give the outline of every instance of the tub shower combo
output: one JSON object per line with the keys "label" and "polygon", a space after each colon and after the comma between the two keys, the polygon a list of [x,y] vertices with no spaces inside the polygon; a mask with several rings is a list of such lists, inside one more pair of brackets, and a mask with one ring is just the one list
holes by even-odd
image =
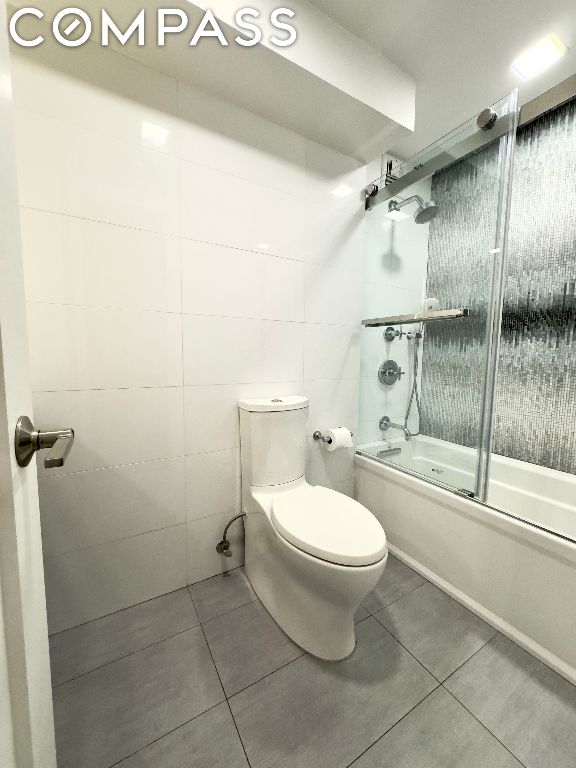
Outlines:
{"label": "tub shower combo", "polygon": [[[360,424],[357,449],[358,500],[377,513],[389,537],[390,549],[570,679],[576,680],[576,612],[566,601],[576,586],[576,188],[576,81],[573,77],[518,110],[515,93],[484,111],[407,162],[389,163],[385,175],[366,188],[366,242],[364,316],[361,347]],[[538,580],[543,567],[555,569],[562,584]],[[570,641],[551,636],[564,632]]]}

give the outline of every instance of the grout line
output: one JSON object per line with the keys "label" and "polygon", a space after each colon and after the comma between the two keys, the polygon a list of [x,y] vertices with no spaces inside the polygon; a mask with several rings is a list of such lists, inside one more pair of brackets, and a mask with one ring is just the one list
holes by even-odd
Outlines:
{"label": "grout line", "polygon": [[[188,242],[214,246],[254,254],[267,256],[304,265],[314,265],[328,268],[332,265],[329,259],[302,259],[290,256],[282,255],[267,251],[258,250],[211,240],[204,240],[187,236],[177,232],[168,232],[155,229],[149,229],[128,224],[101,219],[93,218],[56,210],[27,205],[19,205],[20,209],[87,222],[93,224],[113,227],[168,238],[183,240]],[[361,273],[360,268],[340,267],[345,271],[355,274]]]}
{"label": "grout line", "polygon": [[30,305],[54,307],[92,312],[117,312],[146,314],[196,319],[245,321],[263,323],[281,323],[296,326],[310,325],[315,326],[326,326],[336,328],[361,329],[361,324],[341,323],[318,321],[311,321],[305,318],[273,317],[242,314],[215,314],[186,312],[182,309],[178,310],[159,309],[146,307],[97,304],[84,304],[71,302],[53,301],[33,299],[26,299],[26,304]]}
{"label": "grout line", "polygon": [[85,672],[83,672],[70,679],[52,686],[52,690],[58,689],[72,682],[109,666],[139,653],[150,648],[161,644],[164,642],[181,635],[194,629],[201,629],[201,624],[196,624],[185,629],[162,638],[160,638],[151,643],[98,666]]}
{"label": "grout line", "polygon": [[220,683],[225,700],[227,706],[245,756],[248,766],[250,766],[250,762],[239,730],[230,705],[229,700],[222,682],[221,676],[217,666],[205,632],[204,627],[200,625],[201,630],[214,667]]}
{"label": "grout line", "polygon": [[150,603],[156,600],[186,589],[188,585],[185,585],[169,592],[153,597],[147,599],[135,604],[116,610],[104,615],[81,623],[72,627],[49,634],[49,638],[53,638],[63,634],[88,625],[101,620],[124,612],[145,604]]}
{"label": "grout line", "polygon": [[226,697],[230,700],[250,688],[268,678],[272,676],[277,672],[287,667],[296,661],[310,655],[301,648],[302,652],[299,655],[259,678],[253,681],[239,690],[234,692],[230,697]]}
{"label": "grout line", "polygon": [[378,624],[378,625],[394,638],[403,649],[425,670],[440,686],[441,682],[423,663],[423,662],[418,659],[410,649],[405,646],[392,632],[379,621],[375,614],[372,616],[367,618],[373,618]]}
{"label": "grout line", "polygon": [[[230,699],[268,677],[272,675],[276,672],[302,657],[308,654],[301,648],[302,651],[299,655],[250,683],[229,696],[225,693],[227,699]],[[254,603],[258,603],[259,606],[264,607],[256,595],[253,600],[236,607],[200,623],[202,627],[205,638],[204,626],[217,619],[219,619]],[[193,603],[194,603],[192,596],[190,595]]]}
{"label": "grout line", "polygon": [[526,768],[525,764],[521,762],[517,756],[472,712],[467,708],[465,704],[456,697],[449,689],[446,688],[442,682],[441,686],[457,703],[461,705],[470,716],[474,718],[474,720],[480,724],[482,728],[496,740],[523,768]]}
{"label": "grout line", "polygon": [[[406,597],[410,594],[423,587],[426,586],[426,583],[414,587],[400,597],[397,598],[386,605],[379,608],[375,611],[369,613],[369,616],[375,616],[375,614],[385,609],[398,602]],[[361,606],[368,610],[362,603]]]}
{"label": "grout line", "polygon": [[239,605],[238,605],[231,609],[225,611],[200,622],[204,626],[214,621],[237,611],[241,609],[258,601],[259,602],[257,597],[255,595],[254,599],[248,601]]}
{"label": "grout line", "polygon": [[484,643],[467,659],[454,670],[442,681],[442,686],[455,674],[482,650],[498,636],[501,634],[495,629],[495,634],[488,640]]}
{"label": "grout line", "polygon": [[371,744],[356,757],[355,757],[353,761],[347,765],[347,768],[351,768],[356,762],[382,739],[419,706],[442,686],[439,684],[410,709],[397,721],[382,734]]}
{"label": "grout line", "polygon": [[216,708],[224,704],[224,701],[220,701],[207,709],[203,712],[186,721],[155,739],[140,747],[134,752],[122,758],[118,761],[107,767],[109,768],[115,768],[115,766],[119,766],[127,760],[141,752],[145,749],[170,735]]}
{"label": "grout line", "polygon": [[[71,550],[67,550],[56,554],[45,555],[45,562],[54,561],[80,553],[98,549],[98,548],[114,544],[118,542],[133,540],[141,536],[148,536],[165,531],[169,531],[187,525],[189,521],[185,519],[180,522],[169,525],[159,528],[148,529],[137,533],[119,537],[94,544],[91,544]],[[218,513],[206,517],[220,517]],[[178,587],[175,591],[184,587]],[[116,613],[116,610],[111,613]],[[129,608],[134,606],[127,606]],[[62,475],[67,477],[68,475]]]}

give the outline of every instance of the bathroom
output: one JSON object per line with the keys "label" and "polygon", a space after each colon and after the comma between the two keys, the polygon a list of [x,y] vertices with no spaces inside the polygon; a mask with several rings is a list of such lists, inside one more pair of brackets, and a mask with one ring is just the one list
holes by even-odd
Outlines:
{"label": "bathroom", "polygon": [[[481,5],[453,0],[408,3],[299,0],[282,9],[263,1],[240,17],[234,4],[186,2],[163,11],[165,45],[157,45],[160,4],[123,1],[103,44],[103,7],[92,0],[67,12],[52,0],[34,6],[3,5],[0,39],[3,225],[0,290],[1,412],[0,490],[0,763],[7,768],[371,768],[388,766],[565,768],[576,754],[576,187],[576,14],[568,0]],[[146,19],[146,39],[120,39],[136,18]]]}

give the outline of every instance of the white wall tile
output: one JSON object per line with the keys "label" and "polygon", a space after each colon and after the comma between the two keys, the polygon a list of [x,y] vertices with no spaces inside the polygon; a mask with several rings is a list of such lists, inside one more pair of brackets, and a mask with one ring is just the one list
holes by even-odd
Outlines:
{"label": "white wall tile", "polygon": [[185,384],[223,384],[239,382],[279,382],[301,379],[303,367],[303,329],[301,324],[255,320],[183,316],[184,350],[184,372]]}
{"label": "white wall tile", "polygon": [[186,559],[186,525],[180,525],[51,558],[45,559],[45,573],[48,615],[50,632],[55,633],[183,587],[186,583],[185,563]]}
{"label": "white wall tile", "polygon": [[[398,222],[387,218],[387,204],[383,203],[370,211],[365,217],[366,237],[365,279],[369,282],[378,282],[397,287],[415,290],[420,293],[425,289],[427,271],[429,224],[416,224],[412,216],[416,204],[405,209],[410,218]],[[413,185],[402,197],[407,197],[413,194],[418,194],[426,200],[430,198],[430,180]]]}
{"label": "white wall tile", "polygon": [[247,318],[299,321],[304,320],[303,264],[297,261],[201,242],[182,240],[182,311],[189,314]]}
{"label": "white wall tile", "polygon": [[304,194],[306,182],[306,140],[297,134],[232,104],[223,101],[211,95],[183,84],[180,89],[180,152],[183,159],[248,179],[271,188],[295,194]]}
{"label": "white wall tile", "polygon": [[187,565],[188,583],[194,583],[227,571],[244,564],[244,537],[242,520],[236,521],[229,530],[228,537],[231,544],[232,557],[227,558],[216,552],[216,544],[221,540],[223,531],[231,515],[223,514],[190,521],[187,525],[188,547]]}
{"label": "white wall tile", "polygon": [[179,242],[175,237],[25,208],[21,211],[22,240],[27,300],[65,304],[181,312],[180,263]]}
{"label": "white wall tile", "polygon": [[360,369],[360,358],[359,353],[361,328],[355,327],[307,324],[305,328],[304,353],[304,376],[305,380],[358,378]]}
{"label": "white wall tile", "polygon": [[362,206],[354,205],[352,209],[344,212],[337,207],[322,205],[310,200],[307,212],[306,231],[302,251],[304,261],[355,271],[362,271],[364,259],[364,230],[365,214]]}
{"label": "white wall tile", "polygon": [[354,432],[358,422],[358,379],[336,379],[332,380],[305,382],[305,394],[310,398],[308,432],[311,436],[315,430],[321,431],[334,427],[343,426]]}
{"label": "white wall tile", "polygon": [[[361,351],[361,359],[360,368],[361,376],[376,377],[380,364],[387,359],[394,359],[406,372],[412,360],[412,342],[408,342],[405,336],[388,343],[384,338],[385,328],[381,327],[362,328],[360,345]],[[404,331],[408,330],[411,326],[405,326]],[[393,389],[395,385],[389,388]],[[411,329],[415,330],[416,326]]]}
{"label": "white wall tile", "polygon": [[[97,125],[99,132],[164,152],[177,154],[177,80],[108,49],[104,57],[98,45],[90,41],[73,51],[60,45],[48,38],[41,47],[31,50],[18,49],[12,60],[12,74],[15,103],[18,108],[30,110],[91,130]],[[74,59],[72,73],[70,60]]]}
{"label": "white wall tile", "polygon": [[45,556],[49,557],[167,527],[185,522],[185,458],[181,457],[102,470],[90,471],[40,479],[43,545]]}
{"label": "white wall tile", "polygon": [[335,150],[308,140],[307,147],[308,195],[313,201],[347,211],[356,210],[361,202],[361,192],[365,185],[365,167],[362,163]]}
{"label": "white wall tile", "polygon": [[415,313],[422,311],[423,291],[405,288],[395,287],[380,283],[364,282],[364,296],[363,303],[365,317],[379,317],[391,315]]}
{"label": "white wall tile", "polygon": [[32,387],[35,391],[100,388],[157,386],[173,386],[182,384],[181,337],[181,317],[174,314],[108,309],[90,309],[28,303]]}
{"label": "white wall tile", "polygon": [[192,520],[222,514],[232,516],[240,512],[240,463],[239,448],[191,455],[186,457],[187,509],[187,520]]}
{"label": "white wall tile", "polygon": [[[16,57],[14,81],[18,108],[18,155],[36,421],[41,427],[75,426],[77,442],[63,470],[39,470],[51,631],[58,631],[221,572],[243,563],[242,524],[230,529],[234,557],[226,560],[214,551],[225,524],[239,508],[239,436],[237,402],[240,398],[309,394],[312,419],[321,427],[357,421],[358,349],[365,214],[358,195],[365,182],[360,164],[247,112],[150,70],[123,56],[89,44],[73,56],[54,45]],[[353,451],[329,453],[309,439],[307,479],[352,493]],[[370,264],[373,282],[388,281],[375,255]]]}
{"label": "white wall tile", "polygon": [[178,228],[178,160],[171,156],[108,136],[96,130],[87,130],[31,112],[17,110],[15,114],[18,161],[18,179],[21,202],[24,206],[176,235]]}
{"label": "white wall tile", "polygon": [[326,267],[310,262],[306,265],[305,280],[306,284],[305,309],[306,321],[310,323],[326,323],[342,325],[359,325],[362,319],[362,306],[361,297],[362,275],[358,272],[342,269],[338,267]]}
{"label": "white wall tile", "polygon": [[34,394],[34,418],[37,425],[44,430],[71,427],[75,430],[75,442],[63,468],[45,469],[43,465],[43,453],[38,455],[38,470],[41,477],[172,457],[183,456],[185,452],[182,388],[178,387],[162,388],[151,388],[49,392],[39,392]]}
{"label": "white wall tile", "polygon": [[307,453],[306,478],[309,483],[335,489],[344,482],[354,477],[354,449],[341,449],[331,452],[327,451],[323,445],[309,437],[307,441]]}
{"label": "white wall tile", "polygon": [[302,380],[297,382],[242,384],[207,386],[188,386],[184,388],[184,408],[185,418],[186,452],[190,454],[234,448],[239,446],[239,426],[238,401],[243,398],[272,397],[280,397],[303,394]]}
{"label": "white wall tile", "polygon": [[260,184],[202,166],[183,161],[180,165],[181,183],[180,216],[180,233],[186,238],[225,245],[258,252],[263,250],[273,255],[302,260],[306,235],[307,203],[304,198],[271,189]]}

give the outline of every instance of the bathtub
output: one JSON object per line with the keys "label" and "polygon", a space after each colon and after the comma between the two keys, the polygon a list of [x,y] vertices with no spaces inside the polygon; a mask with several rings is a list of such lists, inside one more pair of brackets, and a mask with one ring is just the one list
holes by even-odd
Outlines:
{"label": "bathtub", "polygon": [[[576,684],[576,544],[569,538],[576,535],[576,479],[568,475],[499,456],[493,456],[488,506],[442,487],[442,483],[465,489],[473,489],[475,451],[425,437],[410,441],[394,440],[391,447],[401,447],[401,453],[384,463],[372,457],[385,447],[382,442],[362,446],[356,456],[356,488],[358,500],[375,514],[385,529],[392,552],[431,581],[566,678]],[[408,474],[402,468],[435,478],[433,482]],[[498,510],[498,506],[506,508],[508,515]]]}
{"label": "bathtub", "polygon": [[[576,541],[576,476],[493,454],[491,458],[489,487],[487,504],[546,530]],[[399,448],[401,453],[384,460],[390,465],[413,472],[432,481],[452,488],[470,492],[474,491],[477,454],[475,450],[425,436],[419,436],[407,442],[403,437],[386,442],[372,443],[359,447],[359,452],[375,457],[389,445],[393,448]]]}

